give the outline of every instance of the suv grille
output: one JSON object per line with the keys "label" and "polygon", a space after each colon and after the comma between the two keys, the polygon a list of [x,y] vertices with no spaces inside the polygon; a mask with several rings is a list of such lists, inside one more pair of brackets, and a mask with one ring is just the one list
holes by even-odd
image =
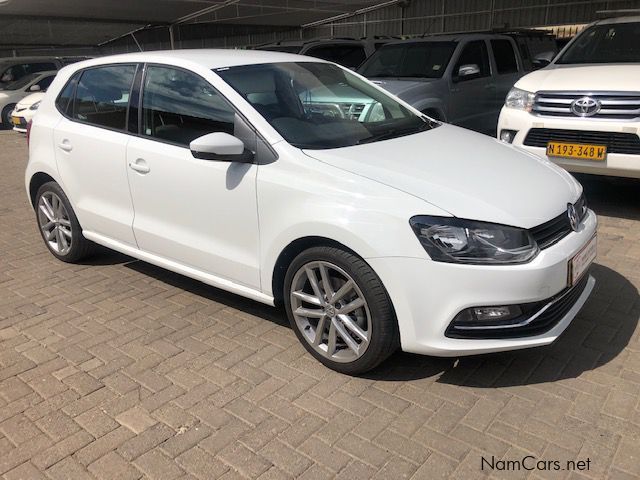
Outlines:
{"label": "suv grille", "polygon": [[[568,214],[566,211],[551,220],[531,229],[530,232],[536,241],[540,249],[544,249],[553,245],[569,234],[572,230]],[[574,205],[578,215],[578,219],[580,223],[583,221],[588,211],[584,193]]]}
{"label": "suv grille", "polygon": [[529,146],[546,148],[548,142],[552,141],[576,143],[581,144],[606,145],[608,153],[633,154],[640,154],[640,136],[631,133],[609,132],[573,130],[538,128],[532,128],[528,133],[523,143],[524,145]]}
{"label": "suv grille", "polygon": [[359,104],[353,103],[355,104],[340,104],[341,108],[346,118],[354,120],[358,120],[365,108],[365,104]]}
{"label": "suv grille", "polygon": [[537,93],[534,102],[532,109],[532,113],[543,116],[576,117],[583,118],[573,112],[571,106],[574,101],[584,97],[590,97],[600,103],[600,109],[593,115],[587,118],[633,120],[640,117],[640,93],[620,92],[565,92],[543,91]]}

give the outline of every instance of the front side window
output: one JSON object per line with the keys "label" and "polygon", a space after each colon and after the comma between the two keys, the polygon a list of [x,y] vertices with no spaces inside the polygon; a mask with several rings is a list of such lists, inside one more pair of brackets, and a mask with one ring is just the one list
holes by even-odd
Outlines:
{"label": "front side window", "polygon": [[463,49],[454,69],[454,75],[457,81],[466,81],[489,76],[491,75],[489,60],[486,43],[482,40],[469,42]]}
{"label": "front side window", "polygon": [[88,69],[83,72],[76,90],[72,113],[74,119],[97,126],[120,130],[124,130],[126,126],[128,101],[136,69],[136,65],[113,65]]}
{"label": "front side window", "polygon": [[324,45],[312,47],[304,54],[314,57],[329,61],[334,62],[347,67],[354,68],[360,65],[366,58],[366,54],[363,46],[357,45],[347,45],[336,44],[334,45]]}
{"label": "front side window", "polygon": [[4,90],[8,90],[12,91],[15,90],[19,90],[25,88],[33,82],[40,74],[28,74],[12,82],[8,83],[1,88]]}
{"label": "front side window", "polygon": [[448,42],[430,41],[428,42],[416,42],[392,44],[385,45],[378,50],[359,68],[358,72],[369,78],[442,78],[456,47],[456,42]]}
{"label": "front side window", "polygon": [[491,40],[491,44],[496,64],[498,74],[514,73],[518,71],[517,59],[512,45],[509,40],[504,39],[496,40]]}
{"label": "front side window", "polygon": [[640,22],[630,22],[630,23],[594,25],[580,34],[556,62],[560,64],[640,63]]}
{"label": "front side window", "polygon": [[158,66],[150,66],[147,70],[144,84],[143,99],[143,117],[142,134],[160,140],[188,147],[191,141],[208,133],[222,132],[234,135],[235,111],[211,84],[196,74],[170,67]]}
{"label": "front side window", "polygon": [[432,128],[432,124],[425,119],[415,114],[392,98],[346,70],[331,64],[312,62],[287,62],[225,68],[216,70],[219,75],[251,104],[289,143],[300,148],[323,149],[349,146],[408,135]]}

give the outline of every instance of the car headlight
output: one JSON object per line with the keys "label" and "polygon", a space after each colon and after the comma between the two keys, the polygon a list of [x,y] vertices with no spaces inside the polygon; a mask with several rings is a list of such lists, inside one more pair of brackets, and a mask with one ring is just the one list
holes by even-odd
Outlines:
{"label": "car headlight", "polygon": [[415,233],[432,260],[442,262],[487,265],[526,263],[536,256],[539,249],[534,239],[527,230],[514,227],[449,217],[416,216],[410,219],[410,224]]}
{"label": "car headlight", "polygon": [[38,109],[41,102],[40,100],[29,107],[29,110],[36,110]]}
{"label": "car headlight", "polygon": [[530,112],[534,104],[535,94],[518,88],[513,87],[507,95],[505,102],[505,107],[523,110]]}

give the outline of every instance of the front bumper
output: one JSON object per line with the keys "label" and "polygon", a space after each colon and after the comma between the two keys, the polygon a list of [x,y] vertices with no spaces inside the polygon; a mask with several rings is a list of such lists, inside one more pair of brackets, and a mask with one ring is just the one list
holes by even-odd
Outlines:
{"label": "front bumper", "polygon": [[[613,132],[638,135],[640,131],[640,122],[619,121],[575,118],[567,117],[547,117],[537,116],[521,110],[503,107],[498,124],[498,136],[501,130],[512,130],[517,132],[512,143],[518,147],[547,159],[545,148],[524,145],[524,141],[531,128],[588,131]],[[548,158],[553,162],[571,172],[636,178],[640,178],[640,155],[636,154],[608,153],[605,161],[598,161],[556,158]]]}
{"label": "front bumper", "polygon": [[590,210],[577,231],[573,232],[554,245],[541,251],[535,259],[527,264],[510,266],[483,266],[441,263],[425,259],[407,258],[376,258],[367,260],[380,277],[388,292],[395,308],[400,332],[402,351],[439,356],[458,356],[511,350],[551,344],[560,336],[584,304],[594,287],[595,280],[589,276],[584,288],[573,305],[546,331],[537,335],[494,339],[465,339],[447,337],[446,331],[454,317],[464,309],[479,306],[521,304],[546,300],[567,289],[568,262],[595,234],[597,223],[595,214]]}

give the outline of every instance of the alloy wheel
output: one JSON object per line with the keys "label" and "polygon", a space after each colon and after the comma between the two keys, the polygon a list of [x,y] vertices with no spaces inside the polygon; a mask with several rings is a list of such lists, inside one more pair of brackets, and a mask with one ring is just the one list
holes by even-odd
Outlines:
{"label": "alloy wheel", "polygon": [[292,312],[297,326],[304,337],[313,348],[323,356],[333,361],[345,363],[354,361],[362,356],[368,347],[371,337],[371,317],[367,302],[354,279],[338,266],[325,261],[314,261],[304,265],[296,272],[291,285],[290,298]]}
{"label": "alloy wheel", "polygon": [[46,242],[52,251],[62,256],[68,254],[71,249],[72,243],[72,231],[70,218],[66,208],[58,195],[52,191],[47,191],[40,196],[37,208],[38,223]]}

